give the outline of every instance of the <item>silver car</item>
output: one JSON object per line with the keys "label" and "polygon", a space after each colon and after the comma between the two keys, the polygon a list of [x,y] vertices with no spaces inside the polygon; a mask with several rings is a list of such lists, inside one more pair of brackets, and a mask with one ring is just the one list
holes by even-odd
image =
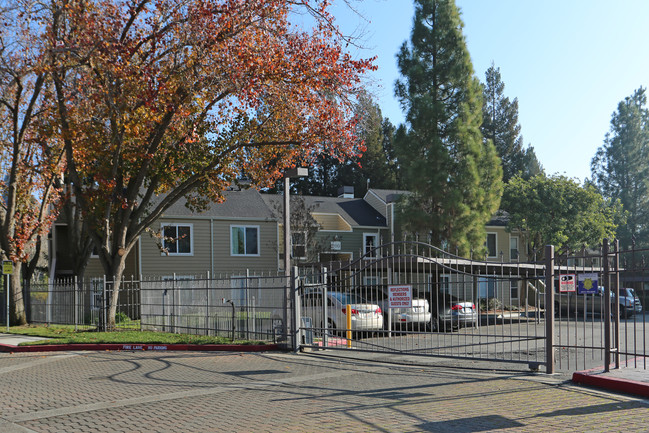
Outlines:
{"label": "silver car", "polygon": [[363,292],[366,297],[381,307],[383,312],[385,325],[385,329],[388,329],[388,323],[391,322],[393,329],[403,329],[408,328],[416,331],[420,330],[424,332],[431,322],[431,315],[429,303],[426,299],[420,298],[413,298],[411,307],[389,308],[389,295],[382,290],[378,289],[370,289]]}

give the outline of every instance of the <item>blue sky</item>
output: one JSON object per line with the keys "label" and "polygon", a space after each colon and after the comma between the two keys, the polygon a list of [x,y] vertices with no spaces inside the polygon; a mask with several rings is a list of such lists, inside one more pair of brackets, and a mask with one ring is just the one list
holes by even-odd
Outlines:
{"label": "blue sky", "polygon": [[[465,25],[464,33],[477,77],[483,82],[485,72],[492,62],[500,69],[507,97],[519,99],[519,119],[525,144],[533,146],[538,157],[548,174],[560,173],[581,180],[590,176],[590,162],[610,127],[611,116],[620,101],[640,87],[649,86],[649,0],[543,0],[456,0]],[[364,19],[339,5],[333,11],[342,30],[360,35],[363,48],[356,53],[360,57],[378,56],[376,63],[379,69],[371,74],[369,84],[384,115],[395,124],[403,122],[403,114],[394,94],[394,83],[399,76],[395,55],[404,41],[409,40],[414,10],[412,0],[350,0]]]}

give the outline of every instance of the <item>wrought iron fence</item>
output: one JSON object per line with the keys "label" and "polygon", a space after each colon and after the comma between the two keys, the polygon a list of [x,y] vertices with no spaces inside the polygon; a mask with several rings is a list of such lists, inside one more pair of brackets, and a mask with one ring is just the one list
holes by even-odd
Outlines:
{"label": "wrought iron fence", "polygon": [[[124,279],[120,281],[116,305],[115,326],[119,329],[131,329],[199,335],[222,336],[231,338],[272,341],[278,339],[283,317],[286,278],[281,275],[254,275],[248,272],[247,276],[143,277],[136,279]],[[105,278],[94,278],[81,281],[76,279],[58,280],[54,282],[29,284],[28,320],[33,323],[69,325],[79,329],[105,328],[108,322],[109,305],[116,283]]]}

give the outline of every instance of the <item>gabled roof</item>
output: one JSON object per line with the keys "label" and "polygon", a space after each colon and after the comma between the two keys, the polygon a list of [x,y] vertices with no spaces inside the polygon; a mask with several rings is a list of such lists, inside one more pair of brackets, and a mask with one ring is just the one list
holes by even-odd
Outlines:
{"label": "gabled roof", "polygon": [[[346,198],[313,196],[298,196],[304,200],[306,206],[312,213],[333,214],[339,214],[350,226],[386,227],[387,223],[385,218],[367,203],[364,199],[356,198]],[[276,211],[276,218],[281,218],[281,214],[283,207],[283,196],[274,194],[261,194],[262,198],[267,204],[268,208]]]}
{"label": "gabled roof", "polygon": [[487,226],[497,226],[506,227],[509,222],[510,218],[508,212],[507,212],[503,210],[498,210],[494,216],[492,218],[486,225]]}
{"label": "gabled roof", "polygon": [[183,198],[173,205],[163,213],[163,217],[182,217],[201,216],[221,218],[231,218],[276,219],[274,214],[263,199],[257,190],[250,188],[251,189],[231,190],[224,191],[224,195],[225,201],[221,203],[211,203],[207,209],[200,213],[193,212],[185,206],[186,200]]}
{"label": "gabled roof", "polygon": [[404,195],[411,194],[411,192],[403,190],[380,189],[370,188],[366,194],[373,194],[387,204],[395,201],[399,196]]}

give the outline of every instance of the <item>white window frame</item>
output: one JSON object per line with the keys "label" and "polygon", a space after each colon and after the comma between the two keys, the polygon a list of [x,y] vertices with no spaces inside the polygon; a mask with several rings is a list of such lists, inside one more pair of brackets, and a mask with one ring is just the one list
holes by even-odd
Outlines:
{"label": "white window frame", "polygon": [[[520,289],[518,280],[512,279],[510,282],[510,300],[518,300],[520,295]],[[517,296],[513,296],[513,292],[515,289],[516,295]]]}
{"label": "white window frame", "polygon": [[[260,237],[260,225],[244,225],[234,224],[230,226],[230,240],[229,244],[230,256],[237,257],[260,257],[260,244],[261,246]],[[257,253],[253,254],[243,253],[233,253],[233,228],[242,228],[244,233],[244,249],[247,242],[246,242],[245,238],[247,229],[252,228],[256,229],[257,233]]]}
{"label": "white window frame", "polygon": [[[366,259],[373,259],[378,257],[378,250],[376,249],[379,245],[379,233],[363,233],[363,254]],[[372,255],[367,255],[369,251],[367,244],[367,238],[373,238],[374,240],[373,244],[374,254]]]}
{"label": "white window frame", "polygon": [[[178,227],[189,227],[189,244],[190,252],[162,252],[161,255],[164,256],[194,256],[194,243],[193,245],[194,236],[193,223],[161,223],[162,241],[162,246],[166,249],[164,232],[167,227],[176,227],[176,238],[178,235]],[[178,244],[178,241],[175,242]]]}
{"label": "white window frame", "polygon": [[380,279],[378,275],[373,275],[375,276],[364,276],[363,279],[363,283],[365,287],[374,286],[379,286],[380,282]]}
{"label": "white window frame", "polygon": [[[498,256],[498,236],[496,232],[487,232],[485,242],[485,246],[487,250],[487,257],[490,258],[497,258]],[[489,244],[488,240],[490,235],[494,235],[494,251],[495,249],[494,255],[491,255],[489,249]]]}
{"label": "white window frame", "polygon": [[[510,260],[518,260],[520,257],[520,240],[519,236],[510,236],[509,244],[510,254]],[[516,257],[514,257],[512,246],[512,241],[515,240],[516,246],[515,250],[516,252]]]}

